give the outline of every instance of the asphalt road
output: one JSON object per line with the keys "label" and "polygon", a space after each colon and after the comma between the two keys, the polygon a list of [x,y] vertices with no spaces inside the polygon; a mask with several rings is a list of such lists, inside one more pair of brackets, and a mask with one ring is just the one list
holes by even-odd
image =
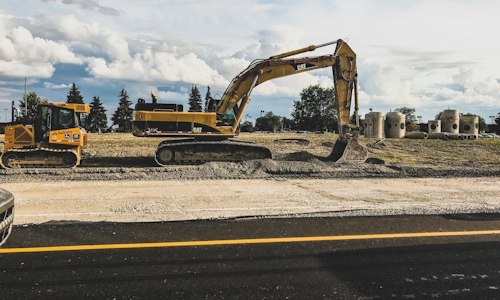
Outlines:
{"label": "asphalt road", "polygon": [[[422,216],[327,218],[267,219],[150,223],[118,223],[50,224],[14,228],[12,236],[0,251],[0,299],[48,298],[147,299],[221,298],[226,299],[316,299],[320,298],[339,299],[433,298],[500,299],[500,215],[456,215],[452,216]],[[211,241],[204,245],[196,245],[197,241]],[[497,230],[492,234],[483,234],[487,230]],[[80,251],[70,247],[81,245]],[[327,240],[309,241],[320,237]],[[474,234],[462,235],[471,231],[478,231]],[[279,238],[282,240],[269,240],[264,238]],[[456,236],[444,232],[457,232]],[[28,247],[42,247],[37,249],[25,249]],[[231,244],[222,244],[229,239]],[[395,233],[399,236],[386,236]],[[43,247],[63,246],[58,248]]]}

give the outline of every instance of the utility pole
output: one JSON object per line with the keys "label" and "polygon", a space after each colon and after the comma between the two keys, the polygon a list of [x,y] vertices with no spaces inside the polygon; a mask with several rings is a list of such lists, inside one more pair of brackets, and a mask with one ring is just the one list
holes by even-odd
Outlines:
{"label": "utility pole", "polygon": [[15,117],[17,113],[17,109],[15,107],[15,101],[12,101],[11,104],[11,122],[14,122],[15,121]]}
{"label": "utility pole", "polygon": [[422,122],[422,116],[417,116],[417,117],[419,120],[419,124],[423,123]]}
{"label": "utility pole", "polygon": [[27,92],[27,80],[25,76],[24,92],[25,109],[25,115],[27,118],[28,114],[28,109]]}
{"label": "utility pole", "polygon": [[494,124],[494,120],[495,116],[489,116],[490,120],[490,124]]}

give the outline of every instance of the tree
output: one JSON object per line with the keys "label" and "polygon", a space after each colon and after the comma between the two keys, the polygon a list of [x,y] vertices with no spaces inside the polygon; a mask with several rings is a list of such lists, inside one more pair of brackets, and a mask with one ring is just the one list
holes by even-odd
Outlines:
{"label": "tree", "polygon": [[240,126],[240,131],[243,132],[254,132],[255,130],[253,125],[252,122],[248,121],[244,121]]}
{"label": "tree", "polygon": [[75,83],[72,83],[72,85],[69,92],[67,96],[67,103],[71,103],[84,104],[83,97],[82,97],[78,88]]}
{"label": "tree", "polygon": [[293,120],[285,117],[283,117],[282,120],[283,125],[283,129],[285,129],[290,130],[295,128],[295,124]]}
{"label": "tree", "polygon": [[279,115],[275,115],[271,112],[267,112],[263,117],[256,118],[256,122],[255,129],[261,131],[270,131],[274,132],[280,130],[282,127],[282,119]]}
{"label": "tree", "polygon": [[479,132],[485,132],[487,129],[487,125],[485,119],[480,116],[478,116],[479,122]]}
{"label": "tree", "polygon": [[401,107],[394,110],[397,112],[399,112],[405,115],[406,117],[406,123],[407,125],[415,123],[417,123],[417,119],[415,115],[415,108],[405,107]]}
{"label": "tree", "polygon": [[48,103],[48,100],[40,97],[34,92],[31,92],[26,95],[26,99],[28,104],[28,110],[26,115],[25,102],[24,96],[23,99],[19,100],[20,105],[21,115],[23,118],[32,119],[36,116],[37,110],[39,105]]}
{"label": "tree", "polygon": [[303,130],[321,131],[326,129],[330,131],[338,130],[338,123],[337,110],[335,107],[335,97],[334,88],[323,88],[318,85],[314,85],[307,88],[303,89],[300,95],[301,99],[294,102],[294,109],[292,113],[292,118],[296,126],[296,129]]}
{"label": "tree", "polygon": [[207,90],[205,97],[205,112],[211,112],[215,111],[216,107],[215,106],[215,102],[211,94],[210,85],[209,87],[208,85]]}
{"label": "tree", "polygon": [[101,102],[99,97],[94,96],[90,105],[90,112],[86,120],[86,129],[92,132],[98,132],[107,129],[107,121],[106,110],[103,106]]}
{"label": "tree", "polygon": [[132,108],[129,106],[133,103],[127,99],[130,99],[125,90],[126,89],[122,89],[119,95],[120,99],[119,101],[119,105],[112,117],[113,125],[117,125],[118,127],[117,131],[124,132],[130,132],[132,127]]}
{"label": "tree", "polygon": [[201,95],[197,86],[193,85],[192,88],[191,92],[189,96],[188,102],[189,106],[189,111],[201,112],[202,110],[202,106],[201,108],[202,102]]}

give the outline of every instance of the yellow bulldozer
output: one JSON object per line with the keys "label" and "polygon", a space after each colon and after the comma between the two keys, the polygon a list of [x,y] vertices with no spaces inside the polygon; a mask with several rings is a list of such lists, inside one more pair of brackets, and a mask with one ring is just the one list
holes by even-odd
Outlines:
{"label": "yellow bulldozer", "polygon": [[5,140],[0,160],[2,167],[7,168],[34,168],[63,167],[72,168],[78,166],[80,163],[82,147],[86,145],[87,141],[87,133],[82,127],[81,115],[90,112],[90,106],[85,104],[49,103],[38,105],[36,115],[32,120],[20,119],[9,124],[5,128]]}

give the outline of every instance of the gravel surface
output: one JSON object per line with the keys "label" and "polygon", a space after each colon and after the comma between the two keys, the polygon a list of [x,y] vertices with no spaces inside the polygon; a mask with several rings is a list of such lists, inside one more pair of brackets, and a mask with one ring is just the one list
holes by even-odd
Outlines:
{"label": "gravel surface", "polygon": [[[17,182],[59,181],[63,179],[73,181],[136,180],[170,180],[174,179],[195,180],[222,179],[251,179],[274,178],[361,178],[380,178],[384,177],[393,178],[424,177],[479,177],[500,176],[500,168],[493,166],[484,166],[466,165],[445,167],[409,166],[404,166],[396,164],[379,164],[375,163],[351,164],[339,164],[318,159],[307,153],[293,153],[289,155],[295,160],[257,160],[241,162],[212,162],[196,165],[177,165],[165,167],[148,166],[149,160],[140,167],[80,167],[73,169],[58,169],[0,170],[0,183]],[[304,155],[308,158],[300,160]]]}
{"label": "gravel surface", "polygon": [[480,177],[478,178],[405,178],[339,179],[270,179],[224,180],[110,181],[105,182],[87,181],[66,181],[19,183],[7,183],[1,185],[16,196],[16,224],[52,222],[88,222],[103,221],[136,222],[190,220],[203,219],[303,215],[333,215],[342,216],[365,215],[421,214],[500,212],[500,177]]}

